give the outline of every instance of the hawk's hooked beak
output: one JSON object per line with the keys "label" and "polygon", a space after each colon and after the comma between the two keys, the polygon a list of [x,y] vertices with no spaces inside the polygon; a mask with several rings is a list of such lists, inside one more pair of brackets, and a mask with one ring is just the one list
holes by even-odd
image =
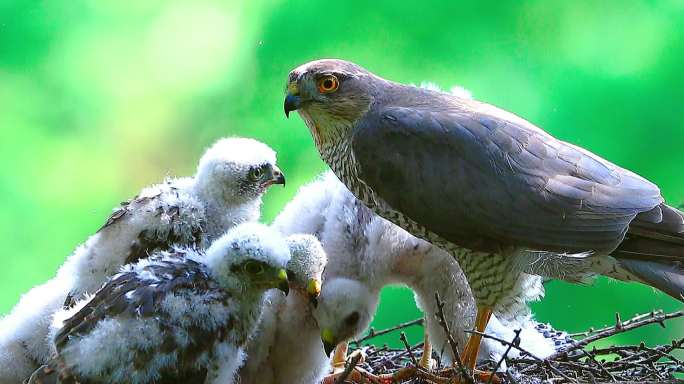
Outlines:
{"label": "hawk's hooked beak", "polygon": [[306,289],[307,294],[309,298],[310,303],[312,304],[314,308],[318,306],[318,298],[320,294],[321,290],[321,282],[316,279],[310,279],[307,284]]}
{"label": "hawk's hooked beak", "polygon": [[331,352],[335,349],[336,345],[334,336],[332,332],[329,328],[324,328],[321,332],[321,339],[323,343],[324,349],[326,356],[329,356]]}
{"label": "hawk's hooked beak", "polygon": [[284,103],[284,111],[287,118],[289,118],[289,112],[296,110],[300,107],[301,103],[301,97],[300,97],[296,82],[289,83],[287,88],[288,90]]}
{"label": "hawk's hooked beak", "polygon": [[286,296],[289,294],[289,282],[287,272],[285,269],[281,269],[278,271],[277,278],[277,288],[284,292]]}

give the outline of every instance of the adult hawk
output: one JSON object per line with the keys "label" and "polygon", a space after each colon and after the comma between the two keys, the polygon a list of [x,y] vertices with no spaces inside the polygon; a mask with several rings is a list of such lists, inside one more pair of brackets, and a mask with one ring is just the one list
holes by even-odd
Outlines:
{"label": "adult hawk", "polygon": [[[527,272],[576,282],[598,273],[622,280],[635,280],[655,287],[681,300],[684,284],[684,213],[665,204],[657,186],[641,177],[577,146],[559,140],[522,118],[488,104],[437,91],[396,83],[382,78],[353,63],[340,60],[319,60],[304,64],[290,72],[284,106],[286,115],[296,109],[308,126],[321,156],[350,190],[375,212],[410,232],[447,250],[457,258],[467,277],[478,304],[477,329],[482,331],[496,305],[522,289],[521,278]],[[466,346],[465,359],[470,367],[474,366],[480,337],[473,337]]]}

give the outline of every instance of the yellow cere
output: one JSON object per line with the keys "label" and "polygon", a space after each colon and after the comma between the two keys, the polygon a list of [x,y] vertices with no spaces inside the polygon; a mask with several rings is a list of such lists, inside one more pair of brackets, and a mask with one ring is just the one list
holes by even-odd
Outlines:
{"label": "yellow cere", "polygon": [[325,342],[331,344],[335,343],[334,342],[334,336],[331,330],[327,328],[323,328],[321,332],[321,339]]}
{"label": "yellow cere", "polygon": [[312,296],[317,296],[320,294],[321,290],[321,283],[319,280],[315,279],[310,279],[307,284],[306,289],[307,293]]}
{"label": "yellow cere", "polygon": [[287,87],[287,90],[288,94],[295,96],[296,96],[299,94],[298,89],[296,82],[290,82]]}
{"label": "yellow cere", "polygon": [[278,273],[278,279],[281,281],[287,281],[288,279],[287,275],[287,271],[284,269],[280,269]]}

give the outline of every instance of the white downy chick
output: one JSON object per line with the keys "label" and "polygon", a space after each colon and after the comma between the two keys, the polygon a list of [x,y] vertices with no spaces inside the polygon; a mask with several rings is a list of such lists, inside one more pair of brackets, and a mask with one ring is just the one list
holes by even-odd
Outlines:
{"label": "white downy chick", "polygon": [[320,292],[322,274],[327,260],[325,252],[317,239],[311,235],[291,235],[286,240],[290,249],[291,257],[288,267],[288,275],[290,279],[290,294],[286,297],[276,290],[267,293],[260,323],[255,333],[248,344],[244,366],[240,368],[238,375],[240,384],[305,384],[312,383],[326,372],[328,358],[323,352],[319,329],[311,313]]}
{"label": "white downy chick", "polygon": [[38,369],[28,383],[68,383],[77,382],[100,383],[124,382],[133,384],[182,382],[197,383],[232,383],[243,358],[243,349],[259,318],[265,291],[274,287],[288,292],[286,265],[290,257],[288,246],[280,234],[263,225],[248,222],[235,228],[214,242],[205,254],[194,248],[176,248],[171,251],[160,251],[136,263],[125,266],[91,297],[72,308],[63,310],[56,315],[53,336],[57,353],[47,365]]}
{"label": "white downy chick", "polygon": [[270,185],[286,183],[283,174],[277,167],[275,153],[270,147],[256,140],[244,138],[229,138],[219,140],[201,156],[195,177],[170,179],[163,183],[146,188],[136,197],[126,202],[112,214],[103,227],[72,255],[58,273],[69,274],[74,280],[72,296],[96,290],[104,280],[124,264],[134,262],[158,249],[168,249],[173,245],[187,245],[202,248],[234,226],[246,222],[253,222],[259,219],[263,194]]}
{"label": "white downy chick", "polygon": [[102,228],[74,251],[51,281],[33,289],[23,297],[11,313],[0,321],[0,384],[18,383],[49,358],[51,353],[46,337],[51,314],[87,293],[96,291],[108,277],[116,273],[122,265],[143,259],[156,250],[166,250],[175,245],[202,248],[237,224],[259,220],[262,194],[272,185],[286,183],[283,175],[276,165],[276,155],[272,149],[259,141],[243,138],[229,138],[219,140],[205,152],[200,161],[195,177],[169,179],[162,183],[145,188],[134,198],[123,203],[107,220]]}
{"label": "white downy chick", "polygon": [[[306,186],[288,205],[275,222],[280,230],[288,233],[287,228],[315,228],[315,234],[319,237],[328,257],[319,304],[314,313],[329,349],[339,342],[359,337],[371,322],[376,310],[380,289],[389,284],[404,284],[414,290],[418,305],[428,314],[426,327],[437,353],[444,350],[442,358],[446,363],[451,359],[449,347],[443,348],[446,337],[433,315],[436,309],[434,293],[439,292],[441,299],[446,302],[445,312],[451,329],[459,345],[465,345],[468,336],[464,331],[472,329],[475,312],[474,300],[458,263],[446,252],[409,234],[400,228],[374,214],[352,195],[329,171],[321,179]],[[541,296],[544,291],[539,278],[533,278],[525,297],[513,298],[505,308],[495,315],[492,328],[487,329],[508,340],[513,340],[513,329],[523,328],[522,345],[542,356],[553,353],[553,340],[539,340],[527,301]],[[489,358],[505,348],[499,343],[485,339],[480,357]]]}

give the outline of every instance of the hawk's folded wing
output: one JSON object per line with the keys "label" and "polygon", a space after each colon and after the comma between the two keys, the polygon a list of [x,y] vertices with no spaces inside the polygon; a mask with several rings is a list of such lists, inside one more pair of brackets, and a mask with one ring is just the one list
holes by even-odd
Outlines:
{"label": "hawk's folded wing", "polygon": [[513,245],[539,249],[573,252],[590,250],[610,253],[621,243],[633,219],[641,213],[650,211],[663,203],[659,188],[643,178],[582,149],[556,139],[523,120],[491,107],[467,111],[461,108],[421,106],[412,108],[396,107],[382,109],[361,119],[353,134],[352,151],[360,167],[360,178],[393,208],[450,242],[476,250],[492,250],[499,246]]}

